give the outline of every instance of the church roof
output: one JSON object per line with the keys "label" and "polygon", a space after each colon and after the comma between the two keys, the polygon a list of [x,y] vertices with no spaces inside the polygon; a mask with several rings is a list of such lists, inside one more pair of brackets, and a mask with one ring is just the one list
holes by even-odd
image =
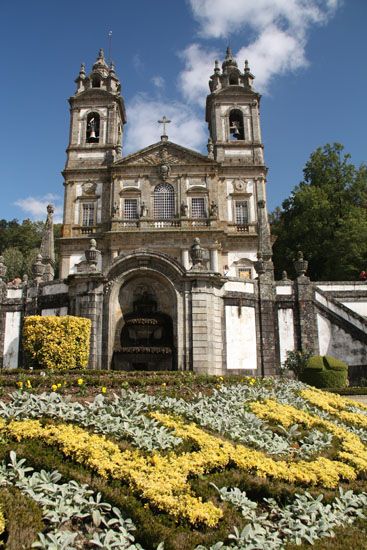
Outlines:
{"label": "church roof", "polygon": [[198,152],[169,141],[162,140],[133,153],[128,155],[118,160],[114,164],[114,166],[133,165],[159,165],[165,162],[176,165],[185,164],[196,164],[217,165],[217,162]]}

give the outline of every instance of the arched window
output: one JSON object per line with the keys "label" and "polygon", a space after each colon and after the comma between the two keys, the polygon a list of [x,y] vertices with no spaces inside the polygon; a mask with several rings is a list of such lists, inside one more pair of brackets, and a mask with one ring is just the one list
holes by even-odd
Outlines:
{"label": "arched window", "polygon": [[235,74],[230,74],[229,79],[229,84],[232,85],[237,85],[239,84],[239,80],[237,75]]}
{"label": "arched window", "polygon": [[161,183],[156,186],[154,190],[154,218],[159,219],[170,219],[174,217],[175,213],[175,201],[174,188],[169,184],[165,183]]}
{"label": "arched window", "polygon": [[231,140],[244,140],[244,125],[243,112],[238,109],[234,109],[230,111],[229,118],[229,129],[230,133],[229,138]]}
{"label": "arched window", "polygon": [[89,143],[98,143],[99,141],[100,129],[100,117],[98,113],[93,112],[88,114],[87,121],[86,137],[86,141]]}
{"label": "arched window", "polygon": [[93,88],[97,88],[101,87],[101,81],[100,77],[96,76],[94,76],[92,80],[92,86]]}

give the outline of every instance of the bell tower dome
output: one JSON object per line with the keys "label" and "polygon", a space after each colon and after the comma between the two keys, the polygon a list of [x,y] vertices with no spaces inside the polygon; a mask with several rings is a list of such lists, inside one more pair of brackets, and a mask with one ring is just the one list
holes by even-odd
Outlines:
{"label": "bell tower dome", "polygon": [[247,60],[243,72],[239,68],[230,48],[228,46],[221,70],[219,61],[215,62],[214,72],[209,81],[210,93],[207,97],[206,108],[206,118],[209,128],[210,137],[214,147],[214,155],[216,160],[223,163],[230,163],[250,165],[263,165],[263,158],[259,114],[259,109],[261,96],[253,88],[254,77],[250,71]]}

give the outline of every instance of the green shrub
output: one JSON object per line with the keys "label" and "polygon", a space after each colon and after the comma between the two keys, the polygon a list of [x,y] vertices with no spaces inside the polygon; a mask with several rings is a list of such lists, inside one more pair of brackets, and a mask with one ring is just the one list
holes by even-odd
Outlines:
{"label": "green shrub", "polygon": [[6,539],[6,550],[17,550],[30,548],[32,543],[37,539],[37,533],[43,531],[44,527],[42,519],[42,510],[38,504],[31,499],[24,495],[15,487],[4,487],[0,489],[0,498],[2,505],[5,519]]}
{"label": "green shrub", "polygon": [[345,388],[348,384],[348,367],[346,363],[336,358],[329,356],[314,356],[309,359],[305,368],[301,374],[300,379],[301,381],[319,388]]}
{"label": "green shrub", "polygon": [[69,316],[62,317],[52,316],[30,316],[25,318],[23,330],[23,343],[25,352],[30,363],[34,368],[57,369],[62,370],[67,369],[86,368],[88,364],[89,354],[89,345],[91,326],[91,321],[85,318]]}
{"label": "green shrub", "polygon": [[292,371],[295,375],[297,379],[299,379],[311,356],[311,352],[307,350],[301,351],[296,350],[287,352],[287,357],[282,367],[282,371]]}

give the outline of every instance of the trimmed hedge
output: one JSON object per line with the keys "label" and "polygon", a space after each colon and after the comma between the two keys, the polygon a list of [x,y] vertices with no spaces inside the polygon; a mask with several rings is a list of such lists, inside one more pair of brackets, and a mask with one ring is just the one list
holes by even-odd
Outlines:
{"label": "trimmed hedge", "polygon": [[23,343],[27,358],[28,365],[37,368],[65,370],[70,369],[87,368],[89,357],[89,346],[91,327],[91,321],[85,318],[69,316],[60,317],[54,316],[30,316],[25,318],[23,330]]}
{"label": "trimmed hedge", "polygon": [[345,388],[348,384],[348,368],[347,364],[340,360],[331,356],[325,355],[327,356],[314,356],[309,359],[305,368],[300,376],[300,380],[303,382],[318,388]]}
{"label": "trimmed hedge", "polygon": [[0,489],[0,498],[2,505],[5,519],[6,539],[6,549],[11,550],[30,549],[32,544],[37,538],[37,533],[44,531],[44,524],[42,518],[42,510],[36,502],[24,495],[15,487],[9,486]]}

